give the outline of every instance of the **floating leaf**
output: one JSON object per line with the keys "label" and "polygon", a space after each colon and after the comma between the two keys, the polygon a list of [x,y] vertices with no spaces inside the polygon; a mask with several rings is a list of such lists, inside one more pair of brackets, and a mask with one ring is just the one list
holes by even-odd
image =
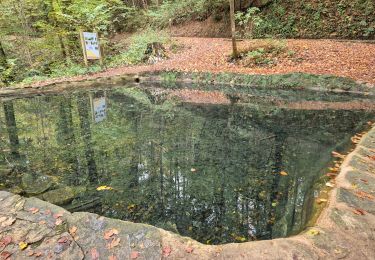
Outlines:
{"label": "floating leaf", "polygon": [[326,185],[328,187],[334,188],[335,186],[333,183],[329,182],[327,182]]}
{"label": "floating leaf", "polygon": [[288,176],[288,173],[284,171],[281,171],[280,174],[282,176]]}
{"label": "floating leaf", "polygon": [[137,251],[132,251],[130,257],[130,259],[137,259],[140,255],[141,254]]}
{"label": "floating leaf", "polygon": [[97,191],[112,190],[113,190],[113,188],[108,186],[101,186],[97,188]]}
{"label": "floating leaf", "polygon": [[319,204],[325,203],[329,200],[325,199],[318,199],[317,202]]}
{"label": "floating leaf", "polygon": [[191,168],[191,172],[193,172],[193,173],[197,171],[195,168]]}
{"label": "floating leaf", "polygon": [[316,236],[320,234],[320,231],[319,230],[311,229],[307,232],[307,234],[312,236]]}
{"label": "floating leaf", "polygon": [[28,244],[27,243],[22,241],[22,242],[19,243],[19,249],[22,250],[26,249],[28,246]]}

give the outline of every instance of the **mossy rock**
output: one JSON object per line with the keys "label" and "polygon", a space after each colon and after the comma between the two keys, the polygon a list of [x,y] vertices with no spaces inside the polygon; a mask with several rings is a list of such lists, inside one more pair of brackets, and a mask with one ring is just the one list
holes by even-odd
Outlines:
{"label": "mossy rock", "polygon": [[74,187],[67,186],[65,187],[49,191],[43,194],[42,199],[56,205],[64,205],[69,203],[74,199],[80,194],[85,192],[86,191],[86,187],[82,186]]}
{"label": "mossy rock", "polygon": [[43,193],[52,187],[53,183],[52,179],[49,176],[36,174],[28,173],[24,173],[22,177],[22,186],[26,194],[29,195],[33,196],[38,195]]}

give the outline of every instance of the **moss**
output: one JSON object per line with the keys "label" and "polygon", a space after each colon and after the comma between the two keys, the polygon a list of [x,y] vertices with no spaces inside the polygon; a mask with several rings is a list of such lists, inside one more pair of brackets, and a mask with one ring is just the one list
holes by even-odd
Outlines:
{"label": "moss", "polygon": [[329,91],[335,90],[361,92],[372,92],[374,91],[364,85],[358,83],[351,79],[326,75],[318,75],[302,73],[296,73],[277,75],[248,75],[229,73],[221,73],[217,74],[209,73],[190,73],[168,72],[163,72],[160,76],[161,81],[166,88],[176,88],[176,82],[188,82],[194,84],[193,88],[199,88],[200,85],[205,84],[209,84],[211,88],[218,85],[229,85],[243,88],[256,87],[271,89],[279,88],[292,89],[311,89]]}

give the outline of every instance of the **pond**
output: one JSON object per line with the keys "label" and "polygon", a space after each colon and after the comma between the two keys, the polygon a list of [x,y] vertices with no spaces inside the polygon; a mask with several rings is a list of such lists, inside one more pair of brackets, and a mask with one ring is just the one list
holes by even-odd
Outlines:
{"label": "pond", "polygon": [[[232,95],[218,91],[210,92],[170,89],[145,86],[95,89],[25,97],[2,99],[0,109],[0,190],[6,190],[26,196],[34,196],[61,206],[71,211],[87,211],[114,218],[149,224],[193,238],[203,243],[217,244],[284,237],[297,233],[304,229],[312,214],[314,202],[320,191],[319,187],[333,160],[331,151],[346,152],[350,147],[350,139],[353,135],[366,129],[367,122],[374,119],[374,105],[370,97],[352,94],[328,94],[324,92],[276,90],[269,91],[262,89],[236,95]],[[202,96],[210,102],[202,102],[199,96]]]}

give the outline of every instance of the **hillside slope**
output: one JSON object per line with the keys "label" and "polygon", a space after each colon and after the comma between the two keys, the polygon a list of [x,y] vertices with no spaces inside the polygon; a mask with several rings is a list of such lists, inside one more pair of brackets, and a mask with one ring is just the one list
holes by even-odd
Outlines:
{"label": "hillside slope", "polygon": [[[330,38],[353,39],[375,39],[375,0],[325,0],[321,1],[311,0],[273,0],[271,3],[261,8],[249,21],[257,20],[258,24],[253,26],[252,36],[256,38],[272,37],[295,38]],[[224,7],[221,14],[213,13],[206,21],[193,21],[191,20],[180,23],[173,27],[172,32],[175,36],[227,37],[231,34],[227,15],[227,11]]]}

